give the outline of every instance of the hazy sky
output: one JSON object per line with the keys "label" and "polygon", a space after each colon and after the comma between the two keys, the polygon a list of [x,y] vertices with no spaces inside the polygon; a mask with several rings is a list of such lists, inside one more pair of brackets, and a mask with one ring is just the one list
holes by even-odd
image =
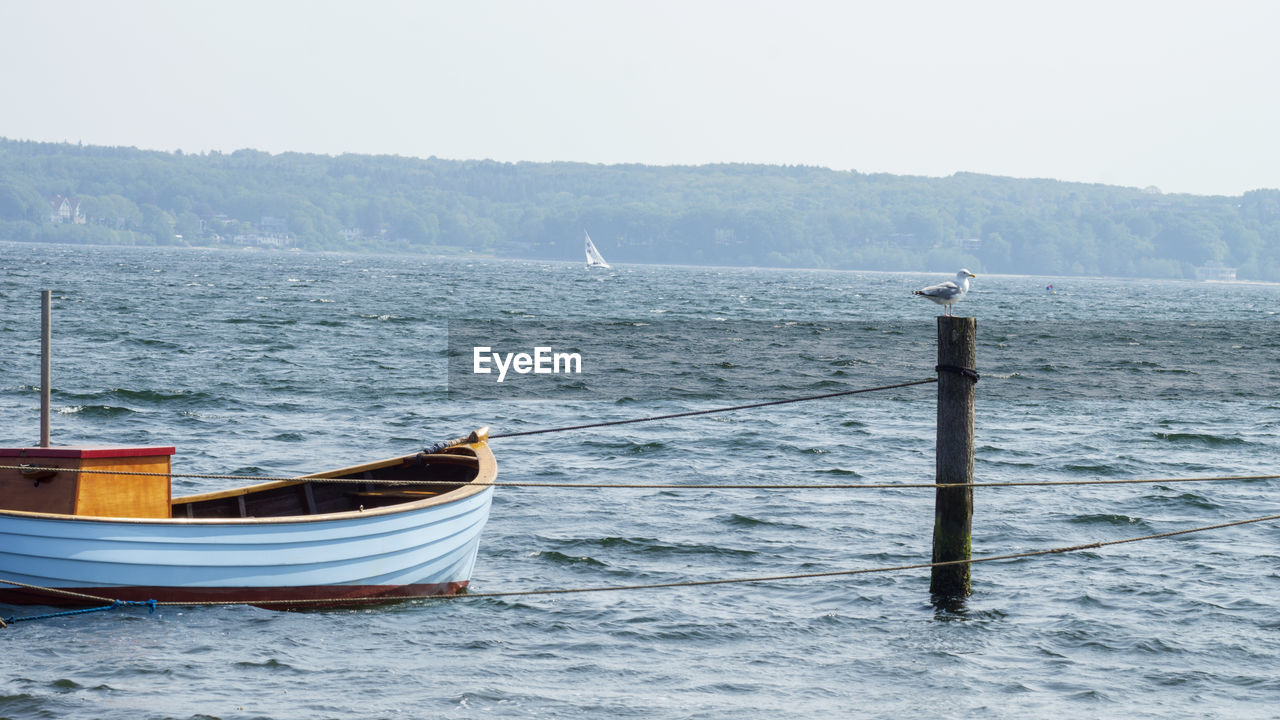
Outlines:
{"label": "hazy sky", "polygon": [[663,164],[730,162],[814,165],[865,172],[943,176],[959,171],[1104,183],[1204,194],[1236,194],[1259,187],[1280,187],[1280,2],[1220,0],[1197,2],[987,1],[621,0],[287,2],[267,0],[0,0],[0,137],[197,152],[245,148],[332,154],[352,152],[441,158]]}

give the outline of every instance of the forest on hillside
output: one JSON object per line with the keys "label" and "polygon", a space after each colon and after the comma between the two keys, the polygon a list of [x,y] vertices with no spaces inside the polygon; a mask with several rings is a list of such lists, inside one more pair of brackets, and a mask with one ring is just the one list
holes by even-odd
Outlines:
{"label": "forest on hillside", "polygon": [[748,165],[663,166],[475,161],[359,155],[271,154],[252,150],[199,154],[0,139],[0,240],[97,244],[240,246],[369,252],[474,252],[503,257],[581,260],[584,229],[611,262],[938,271],[965,266],[977,272],[1191,278],[1204,266],[1234,267],[1239,279],[1280,281],[1280,189],[1255,190],[1236,197],[1164,194],[1156,190],[962,173],[943,178],[841,172],[817,167]]}

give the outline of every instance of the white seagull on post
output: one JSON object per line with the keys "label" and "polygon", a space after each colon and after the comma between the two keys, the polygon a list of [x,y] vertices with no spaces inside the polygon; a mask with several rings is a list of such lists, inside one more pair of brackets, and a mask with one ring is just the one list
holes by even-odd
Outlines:
{"label": "white seagull on post", "polygon": [[952,315],[951,306],[963,298],[969,288],[969,279],[977,276],[966,269],[962,269],[956,273],[956,279],[927,287],[921,290],[913,291],[913,295],[922,296],[944,307],[946,315]]}

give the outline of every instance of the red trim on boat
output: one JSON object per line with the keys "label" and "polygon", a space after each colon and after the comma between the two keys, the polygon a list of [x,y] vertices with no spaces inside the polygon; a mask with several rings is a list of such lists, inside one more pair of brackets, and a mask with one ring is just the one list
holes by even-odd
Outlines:
{"label": "red trim on boat", "polygon": [[[63,588],[69,591],[114,600],[139,601],[152,600],[177,603],[232,603],[254,605],[261,602],[263,608],[285,610],[371,604],[427,596],[455,595],[464,592],[468,586],[468,581],[397,586],[379,585],[351,585],[284,587],[139,587]],[[41,605],[59,607],[93,607],[103,603],[96,601],[15,587],[0,589],[0,603],[19,605]]]}
{"label": "red trim on boat", "polygon": [[155,447],[38,447],[16,448],[0,448],[0,457],[57,458],[98,458],[168,456],[175,455],[175,446],[157,446]]}

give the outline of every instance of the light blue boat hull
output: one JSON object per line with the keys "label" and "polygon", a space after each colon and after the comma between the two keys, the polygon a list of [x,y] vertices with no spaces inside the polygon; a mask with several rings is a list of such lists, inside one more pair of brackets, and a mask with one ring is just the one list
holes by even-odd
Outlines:
{"label": "light blue boat hull", "polygon": [[[15,583],[101,598],[170,601],[316,605],[332,599],[337,604],[455,593],[467,588],[476,562],[480,536],[490,511],[493,487],[466,487],[426,499],[373,509],[285,518],[165,519],[117,519],[0,511],[0,581],[0,602],[85,605],[91,601],[68,593],[34,592]],[[493,472],[480,472],[478,480],[492,480]]]}

